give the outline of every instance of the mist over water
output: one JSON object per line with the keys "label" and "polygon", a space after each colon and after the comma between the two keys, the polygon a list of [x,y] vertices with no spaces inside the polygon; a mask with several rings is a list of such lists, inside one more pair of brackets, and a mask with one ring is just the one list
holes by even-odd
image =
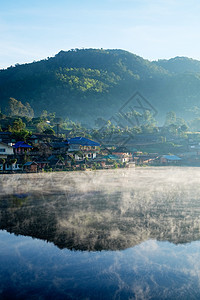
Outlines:
{"label": "mist over water", "polygon": [[[42,300],[52,293],[59,299],[66,295],[71,299],[181,299],[199,299],[200,277],[200,241],[200,173],[199,168],[157,167],[84,172],[68,172],[10,175],[2,175],[0,179],[0,233],[0,243],[1,291],[5,292],[6,283],[10,280],[13,291],[19,293],[20,286],[26,295],[31,287],[27,280],[27,276],[32,278],[34,287],[43,284],[47,290],[42,292]],[[8,268],[4,262],[7,256],[13,261],[13,266]],[[15,273],[15,267],[22,270],[19,277]]]}

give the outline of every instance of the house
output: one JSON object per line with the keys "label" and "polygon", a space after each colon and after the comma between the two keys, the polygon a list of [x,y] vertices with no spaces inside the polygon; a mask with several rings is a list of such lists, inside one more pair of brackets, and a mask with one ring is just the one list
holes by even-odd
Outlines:
{"label": "house", "polygon": [[36,162],[38,166],[38,170],[41,170],[49,166],[49,161],[43,160],[37,160]]}
{"label": "house", "polygon": [[0,171],[4,171],[2,170],[9,171],[18,171],[22,170],[22,165],[18,163],[7,162],[3,165],[4,164],[0,164]]}
{"label": "house", "polygon": [[40,159],[40,157],[46,158],[52,155],[52,148],[50,144],[45,142],[44,143],[34,144],[33,143],[33,148],[31,152],[29,152],[29,156],[30,155],[38,159]]}
{"label": "house", "polygon": [[61,157],[54,155],[52,155],[47,159],[49,167],[54,168],[62,168],[62,169],[66,166],[71,166],[71,161],[69,156],[68,155],[63,157]]}
{"label": "house", "polygon": [[0,142],[2,142],[7,144],[11,143],[15,141],[16,140],[12,139],[12,133],[10,132],[0,132]]}
{"label": "house", "polygon": [[131,154],[126,147],[119,147],[115,149],[112,154],[117,156],[121,159],[120,160],[122,163],[132,161],[132,156]]}
{"label": "house", "polygon": [[26,142],[20,141],[18,142],[13,145],[14,153],[17,155],[21,155],[28,154],[33,147],[31,145],[24,143]]}
{"label": "house", "polygon": [[0,142],[0,158],[7,158],[8,155],[14,155],[13,147],[12,146],[2,142]]}
{"label": "house", "polygon": [[161,155],[160,162],[162,164],[176,164],[182,160],[181,158],[175,155],[163,155],[162,157]]}
{"label": "house", "polygon": [[26,172],[28,172],[33,173],[31,172],[36,173],[38,170],[38,165],[37,163],[32,161],[33,162],[26,162],[23,167],[23,170]]}
{"label": "house", "polygon": [[69,145],[68,141],[63,141],[61,142],[51,142],[50,145],[52,149],[52,154],[66,154],[66,153],[68,150],[69,149]]}
{"label": "house", "polygon": [[70,152],[74,154],[75,161],[76,160],[82,160],[86,158],[89,159],[95,159],[97,154],[99,151],[100,144],[96,142],[91,140],[84,137],[76,137],[74,138],[68,139],[69,148],[68,150],[69,154]]}
{"label": "house", "polygon": [[108,160],[117,161],[115,162],[120,162],[120,160],[121,160],[119,156],[115,155],[107,155],[103,157],[104,159]]}
{"label": "house", "polygon": [[29,141],[33,144],[49,143],[52,142],[60,142],[64,139],[63,138],[59,138],[51,134],[33,134],[29,139]]}
{"label": "house", "polygon": [[155,162],[158,157],[158,154],[154,153],[156,154],[147,154],[145,155],[141,152],[135,152],[137,153],[133,154],[133,161],[134,161],[136,165],[151,164]]}

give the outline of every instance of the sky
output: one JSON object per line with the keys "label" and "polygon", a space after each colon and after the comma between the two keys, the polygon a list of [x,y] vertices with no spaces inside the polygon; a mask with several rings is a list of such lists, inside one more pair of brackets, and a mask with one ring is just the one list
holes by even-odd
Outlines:
{"label": "sky", "polygon": [[101,0],[101,1],[89,0],[0,0],[0,69],[8,67],[11,65],[26,63],[46,58],[54,55],[62,50],[66,51],[75,48],[89,48],[122,49],[126,50],[150,60],[167,59],[177,56],[185,56],[200,60],[200,0]]}

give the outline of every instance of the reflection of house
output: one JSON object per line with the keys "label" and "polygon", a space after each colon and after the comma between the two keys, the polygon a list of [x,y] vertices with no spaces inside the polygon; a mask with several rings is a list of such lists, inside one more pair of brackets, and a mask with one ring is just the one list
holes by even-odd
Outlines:
{"label": "reflection of house", "polygon": [[34,148],[33,147],[29,145],[22,141],[18,142],[13,146],[14,150],[14,153],[18,155],[22,155],[27,154],[29,153],[30,149]]}
{"label": "reflection of house", "polygon": [[0,143],[0,158],[7,158],[8,155],[12,155],[14,154],[13,149],[13,147],[5,143],[1,142]]}
{"label": "reflection of house", "polygon": [[175,164],[179,162],[180,160],[181,162],[181,158],[175,155],[163,155],[160,159],[161,164],[166,164],[171,163]]}
{"label": "reflection of house", "polygon": [[92,159],[96,158],[96,156],[99,150],[100,144],[84,137],[76,137],[68,140],[69,146],[69,147],[68,151],[74,154],[75,160],[81,160],[85,158]]}
{"label": "reflection of house", "polygon": [[37,172],[38,168],[38,164],[35,162],[26,162],[23,167],[23,170],[27,172]]}

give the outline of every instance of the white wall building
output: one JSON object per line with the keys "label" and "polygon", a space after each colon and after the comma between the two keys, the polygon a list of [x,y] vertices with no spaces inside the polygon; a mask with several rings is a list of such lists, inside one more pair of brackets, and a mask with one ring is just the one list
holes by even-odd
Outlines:
{"label": "white wall building", "polygon": [[0,142],[0,158],[7,158],[8,155],[12,155],[14,154],[13,147],[10,145],[6,144],[2,142]]}

